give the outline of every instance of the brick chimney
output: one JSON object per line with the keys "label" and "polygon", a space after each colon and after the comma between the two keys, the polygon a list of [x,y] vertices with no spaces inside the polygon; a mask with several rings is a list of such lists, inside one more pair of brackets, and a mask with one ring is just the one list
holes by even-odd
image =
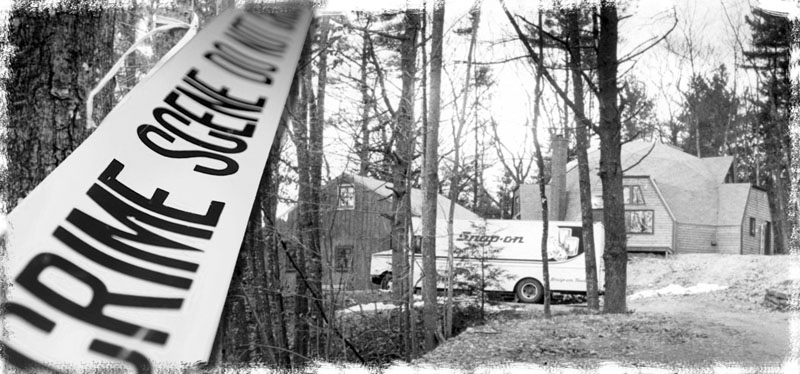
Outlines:
{"label": "brick chimney", "polygon": [[567,156],[568,140],[561,135],[556,135],[552,140],[551,149],[552,153],[551,164],[550,197],[549,202],[549,218],[553,220],[563,220],[566,215],[566,172]]}

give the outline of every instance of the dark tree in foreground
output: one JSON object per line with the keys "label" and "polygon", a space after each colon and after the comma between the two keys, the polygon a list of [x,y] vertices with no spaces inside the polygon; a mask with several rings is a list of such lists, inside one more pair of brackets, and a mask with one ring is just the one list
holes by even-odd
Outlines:
{"label": "dark tree in foreground", "polygon": [[[115,17],[121,10],[107,6],[107,1],[61,1],[54,5],[45,5],[44,1],[16,1],[10,13],[7,43],[15,49],[8,62],[9,76],[2,82],[7,95],[7,128],[1,140],[7,160],[7,174],[0,184],[0,193],[9,211],[67,157],[92,131],[86,127],[85,97],[115,61],[114,44]],[[109,84],[94,99],[94,122],[99,124],[113,106],[113,84]]]}
{"label": "dark tree in foreground", "polygon": [[424,189],[425,198],[422,222],[423,237],[422,241],[423,271],[423,294],[424,304],[423,317],[425,332],[425,350],[432,350],[436,344],[435,335],[439,330],[438,321],[437,292],[436,249],[435,244],[438,191],[438,149],[439,143],[438,139],[441,99],[442,48],[445,10],[445,1],[439,0],[434,6],[432,40],[430,96],[429,101],[430,119],[426,133],[424,165],[425,184]]}
{"label": "dark tree in foreground", "polygon": [[607,1],[602,1],[600,7],[600,28],[598,44],[598,79],[600,119],[598,134],[601,140],[599,173],[603,186],[602,191],[604,211],[605,241],[604,261],[605,265],[605,293],[604,313],[626,313],[627,253],[627,237],[624,217],[623,192],[622,183],[623,171],[621,161],[621,130],[619,105],[617,101],[618,95],[617,77],[618,69],[617,47],[618,41],[618,17],[615,5]]}

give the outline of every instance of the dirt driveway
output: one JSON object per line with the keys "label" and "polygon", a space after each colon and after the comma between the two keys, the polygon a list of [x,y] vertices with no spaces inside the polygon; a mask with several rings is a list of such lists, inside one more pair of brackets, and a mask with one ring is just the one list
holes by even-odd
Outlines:
{"label": "dirt driveway", "polygon": [[684,362],[705,365],[715,361],[740,363],[744,366],[778,366],[786,359],[790,352],[790,313],[769,311],[761,308],[754,308],[720,301],[702,294],[681,296],[663,296],[639,299],[629,302],[629,309],[637,313],[667,316],[691,324],[693,332],[708,337],[703,339],[696,339],[687,345],[665,346],[657,355],[660,362]]}
{"label": "dirt driveway", "polygon": [[780,367],[790,352],[789,313],[769,311],[758,306],[736,305],[718,300],[708,294],[681,296],[659,296],[629,301],[629,314],[608,316],[586,313],[583,306],[553,305],[553,319],[543,320],[542,305],[505,303],[514,312],[506,311],[506,317],[498,316],[485,325],[469,330],[424,356],[418,363],[472,370],[479,367],[502,365],[513,363],[528,363],[553,367],[596,368],[610,362],[632,367],[655,367],[675,369],[679,372],[722,365],[744,368],[746,372],[781,372]]}
{"label": "dirt driveway", "polygon": [[[626,366],[671,368],[667,372],[687,372],[691,369],[706,368],[698,372],[730,372],[711,368],[723,365],[743,368],[742,373],[785,373],[781,366],[791,353],[791,313],[772,311],[760,305],[766,288],[773,289],[788,280],[795,280],[800,286],[800,277],[789,268],[800,268],[800,257],[731,255],[688,254],[671,256],[631,256],[628,266],[628,309],[631,313],[619,315],[598,315],[587,312],[583,306],[553,305],[553,319],[544,320],[541,305],[504,303],[505,311],[494,316],[487,324],[465,332],[425,355],[419,362],[468,369],[510,363],[528,363],[551,367],[578,367],[595,369],[610,361]],[[701,286],[713,291],[694,294],[670,295],[665,292],[649,292],[681,287],[685,289]]]}

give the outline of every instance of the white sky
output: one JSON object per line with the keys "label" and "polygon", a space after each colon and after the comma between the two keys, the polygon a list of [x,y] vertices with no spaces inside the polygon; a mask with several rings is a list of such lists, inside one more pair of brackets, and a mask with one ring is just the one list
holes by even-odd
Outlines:
{"label": "white sky", "polygon": [[[733,71],[735,38],[730,22],[737,27],[744,46],[748,48],[750,31],[744,20],[744,15],[749,14],[750,5],[748,0],[714,0],[705,1],[683,0],[632,0],[621,14],[631,16],[620,23],[620,43],[617,54],[621,57],[636,51],[648,40],[662,36],[674,24],[673,9],[678,19],[678,25],[669,37],[678,43],[690,35],[700,55],[695,60],[694,68],[666,50],[663,42],[639,56],[632,62],[623,64],[619,70],[645,83],[649,96],[656,101],[656,116],[662,120],[678,114],[681,105],[678,89],[685,88],[693,71],[710,76],[712,69],[721,64],[727,64],[731,85],[736,73],[737,91],[742,92],[745,87],[755,82],[743,71]],[[530,129],[523,126],[527,119],[532,117],[532,102],[534,82],[533,71],[527,59],[490,66],[496,83],[490,95],[483,103],[491,108],[491,114],[500,124],[500,136],[510,149],[521,149],[523,140],[530,143]],[[517,37],[503,12],[499,0],[483,0],[477,60],[482,62],[497,61],[526,54],[518,40],[498,45],[497,41]],[[419,3],[403,1],[388,2],[329,0],[329,8],[338,11],[360,8],[377,11]],[[451,28],[456,21],[466,22],[466,16],[474,1],[447,1],[445,30]],[[537,2],[522,0],[506,0],[511,13],[520,13],[533,22],[536,17]],[[547,144],[548,120],[558,120],[558,115],[552,108],[556,103],[551,92],[549,101],[543,106],[551,109],[541,116],[539,136]],[[467,44],[463,42],[446,44],[444,61],[466,60]],[[443,148],[451,149],[449,114],[447,110],[443,114],[442,132]],[[502,174],[502,168],[497,166],[488,173],[487,183],[491,189]],[[469,140],[465,146],[467,154],[472,152],[472,144]],[[455,73],[453,79],[457,81],[463,80],[463,75]],[[488,156],[490,163],[495,154],[491,150]],[[449,89],[442,89],[446,98],[450,93]],[[551,88],[544,82],[546,93]]]}
{"label": "white sky", "polygon": [[[632,16],[621,22],[619,55],[623,56],[647,39],[664,33],[672,24],[671,11],[675,9],[680,23],[672,35],[680,40],[684,32],[691,34],[704,54],[695,65],[695,72],[707,73],[721,62],[727,64],[729,73],[733,72],[733,36],[724,9],[738,26],[746,49],[749,44],[750,30],[744,22],[744,15],[749,13],[749,0],[700,1],[686,0],[632,0],[626,13]],[[497,84],[484,104],[491,108],[491,115],[500,123],[500,135],[511,149],[517,149],[522,146],[513,142],[524,138],[531,131],[521,125],[532,115],[531,97],[533,92],[534,80],[528,61],[522,60],[516,62],[492,66],[492,74]],[[630,72],[646,83],[648,93],[656,100],[658,116],[663,119],[667,117],[671,109],[674,114],[679,109],[675,100],[677,84],[685,85],[691,72],[690,67],[665,51],[664,47],[658,46],[639,57]],[[487,62],[524,54],[520,42],[514,41],[493,46],[496,40],[515,36],[497,0],[483,0],[482,21],[479,34],[478,60]],[[359,9],[379,11],[394,7],[400,8],[421,3],[423,1],[328,0],[327,10],[333,12]],[[464,21],[472,4],[470,0],[448,0],[446,30],[450,29],[457,20]],[[531,20],[535,19],[536,2],[520,0],[507,0],[510,11],[526,15]],[[445,49],[445,61],[464,60],[466,56],[466,44],[460,45],[455,44]],[[334,151],[330,161],[333,176],[341,171],[343,155],[337,163]],[[744,74],[739,74],[737,92],[750,83]],[[0,14],[8,9],[11,0],[0,0]],[[489,173],[489,178],[499,178],[503,169],[497,168]],[[331,131],[326,131],[326,143],[336,142]],[[444,113],[442,128],[450,128],[448,115]],[[453,71],[453,81],[463,80],[463,76]],[[444,146],[452,136],[442,135]],[[540,138],[546,140],[546,131],[541,129]],[[489,188],[497,184],[494,180],[488,180]],[[471,153],[472,145],[466,144],[467,153]],[[629,68],[629,64],[620,68],[621,72]],[[6,161],[0,156],[0,166]],[[446,98],[451,92],[442,92]],[[429,6],[436,0],[428,0]],[[0,75],[5,71],[0,66]]]}

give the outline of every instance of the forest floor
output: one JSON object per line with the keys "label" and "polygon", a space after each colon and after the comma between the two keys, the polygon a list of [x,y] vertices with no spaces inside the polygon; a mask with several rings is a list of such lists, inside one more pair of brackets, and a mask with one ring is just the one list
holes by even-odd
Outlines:
{"label": "forest floor", "polygon": [[800,319],[793,312],[772,310],[762,305],[766,288],[774,288],[796,294],[800,278],[800,267],[792,256],[675,255],[666,258],[651,256],[631,257],[628,266],[628,314],[605,315],[587,312],[585,304],[552,305],[553,318],[543,319],[543,305],[507,303],[511,308],[495,314],[484,325],[471,328],[414,362],[415,367],[429,367],[473,370],[485,368],[515,371],[516,367],[548,369],[573,368],[594,371],[610,365],[616,367],[611,372],[728,372],[737,368],[739,372],[800,372],[789,359],[792,353],[791,334],[797,342],[800,331]]}

